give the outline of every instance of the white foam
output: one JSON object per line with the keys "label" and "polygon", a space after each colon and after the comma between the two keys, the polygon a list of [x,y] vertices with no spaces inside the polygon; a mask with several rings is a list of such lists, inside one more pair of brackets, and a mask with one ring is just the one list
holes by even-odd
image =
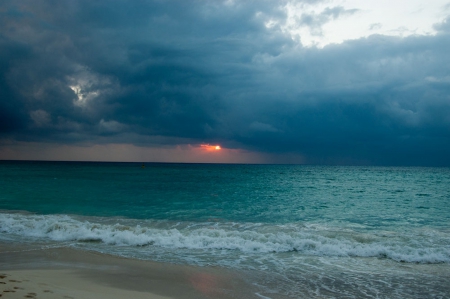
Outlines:
{"label": "white foam", "polygon": [[262,295],[258,293],[256,293],[254,294],[261,298],[266,299],[272,299],[272,298]]}
{"label": "white foam", "polygon": [[286,226],[251,224],[239,225],[235,223],[202,223],[182,225],[178,223],[174,225],[154,225],[148,221],[124,221],[114,224],[102,223],[101,219],[93,218],[89,221],[79,219],[65,215],[31,215],[0,213],[0,230],[1,234],[61,241],[94,242],[116,246],[144,246],[149,245],[163,248],[197,250],[225,250],[242,252],[247,254],[258,253],[270,253],[291,252],[297,254],[323,256],[364,257],[376,257],[387,258],[397,261],[420,263],[450,263],[450,235],[440,235],[436,242],[428,235],[419,241],[416,236],[406,237],[402,235],[385,237],[352,232],[345,228],[340,235],[336,229],[333,234],[329,236],[329,229],[319,230],[316,227],[313,231],[305,227],[298,227],[292,229]]}

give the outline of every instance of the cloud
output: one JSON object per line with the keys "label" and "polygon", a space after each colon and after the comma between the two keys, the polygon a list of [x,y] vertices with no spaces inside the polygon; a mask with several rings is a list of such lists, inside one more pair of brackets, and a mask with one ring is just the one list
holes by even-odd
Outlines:
{"label": "cloud", "polygon": [[333,7],[327,7],[319,13],[314,12],[306,13],[302,13],[300,17],[297,17],[297,22],[298,26],[306,26],[310,28],[312,35],[317,35],[321,36],[323,33],[322,27],[326,24],[333,20],[335,20],[343,16],[349,16],[358,12],[358,9],[346,9],[341,6],[337,6]]}
{"label": "cloud", "polygon": [[280,131],[272,126],[272,125],[255,121],[250,124],[250,129],[255,131],[266,132],[278,132]]}
{"label": "cloud", "polygon": [[[180,145],[208,143],[260,154],[267,161],[283,161],[272,157],[290,156],[292,161],[311,163],[450,165],[448,150],[450,146],[450,90],[448,75],[450,39],[447,28],[448,19],[436,25],[437,35],[400,37],[376,35],[318,48],[307,48],[296,42],[279,25],[286,21],[286,1],[180,1],[175,5],[160,1],[128,1],[116,0],[106,3],[81,0],[66,2],[5,0],[0,6],[0,139],[21,142],[43,142],[70,146],[85,142],[102,146],[122,144],[165,149]],[[323,25],[331,20],[354,14],[359,10],[333,6],[314,14],[301,15],[298,22],[319,34]]]}
{"label": "cloud", "polygon": [[43,110],[39,109],[40,110],[31,111],[30,114],[31,119],[33,120],[36,126],[40,127],[45,126],[49,124],[51,120],[50,114],[47,112]]}
{"label": "cloud", "polygon": [[434,29],[440,32],[446,32],[446,33],[450,32],[450,16],[443,21],[434,25]]}
{"label": "cloud", "polygon": [[374,23],[369,26],[369,30],[377,30],[382,28],[382,24],[380,23]]}

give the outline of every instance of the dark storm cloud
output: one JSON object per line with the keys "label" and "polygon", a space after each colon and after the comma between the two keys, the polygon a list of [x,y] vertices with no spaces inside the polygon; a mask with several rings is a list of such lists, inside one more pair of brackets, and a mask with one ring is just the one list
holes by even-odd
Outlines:
{"label": "dark storm cloud", "polygon": [[[147,143],[154,137],[157,142],[220,142],[226,147],[237,147],[273,153],[296,152],[306,157],[306,161],[313,163],[357,163],[382,164],[449,165],[450,133],[450,64],[448,19],[434,26],[440,32],[435,36],[388,37],[377,35],[319,49],[301,47],[277,26],[269,28],[264,25],[270,20],[282,24],[286,17],[279,1],[117,1],[104,2],[88,1],[3,1],[0,7],[0,133],[4,138],[31,141],[76,142],[82,141]],[[319,30],[323,24],[342,15],[356,13],[339,7],[329,7],[319,15],[300,17],[303,24]]]}
{"label": "dark storm cloud", "polygon": [[[0,79],[0,99],[2,99],[0,102],[0,133],[6,133],[10,131],[14,131],[20,127],[21,119],[20,111],[22,110],[20,104],[15,100],[15,96],[10,87],[6,79],[3,75]],[[9,66],[14,57],[13,52],[20,52],[20,47],[15,47],[15,45],[7,43],[3,40],[0,40],[0,47],[2,50],[3,54],[0,58],[0,72],[4,72]]]}

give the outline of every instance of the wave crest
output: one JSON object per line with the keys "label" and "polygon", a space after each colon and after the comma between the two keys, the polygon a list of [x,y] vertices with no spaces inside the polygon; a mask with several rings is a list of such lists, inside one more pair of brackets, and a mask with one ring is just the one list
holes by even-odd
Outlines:
{"label": "wave crest", "polygon": [[278,253],[291,252],[297,254],[324,256],[371,257],[387,258],[397,261],[419,263],[450,263],[450,239],[449,235],[439,236],[434,242],[428,235],[421,240],[415,235],[409,236],[390,235],[386,236],[369,235],[352,231],[336,229],[332,231],[324,228],[313,228],[294,226],[289,227],[280,225],[220,223],[203,223],[176,225],[168,222],[163,224],[149,221],[128,220],[123,222],[134,222],[129,225],[117,223],[101,223],[102,219],[98,218],[88,221],[65,215],[31,215],[0,213],[0,231],[4,234],[58,241],[96,242],[114,246],[156,246],[164,248],[196,250],[227,250],[240,251],[248,254],[255,253]]}

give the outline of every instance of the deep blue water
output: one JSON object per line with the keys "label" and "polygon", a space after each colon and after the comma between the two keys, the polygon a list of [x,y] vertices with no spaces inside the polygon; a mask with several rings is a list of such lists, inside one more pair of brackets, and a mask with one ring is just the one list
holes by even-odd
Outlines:
{"label": "deep blue water", "polygon": [[[143,168],[137,163],[21,162],[0,162],[0,241],[23,243],[39,246],[67,246],[110,253],[128,257],[189,264],[225,266],[249,272],[249,277],[258,281],[263,295],[270,298],[300,298],[302,294],[309,298],[421,298],[426,297],[449,298],[450,258],[450,168],[380,167],[336,167],[293,165],[148,164]],[[423,287],[419,288],[416,281],[421,281]]]}

